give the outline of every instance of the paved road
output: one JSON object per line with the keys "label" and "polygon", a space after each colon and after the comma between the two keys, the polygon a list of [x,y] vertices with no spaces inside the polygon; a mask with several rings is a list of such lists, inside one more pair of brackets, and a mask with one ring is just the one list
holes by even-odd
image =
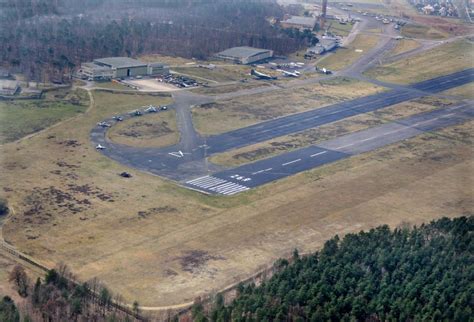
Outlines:
{"label": "paved road", "polygon": [[214,154],[268,140],[277,137],[305,130],[329,123],[341,120],[345,118],[369,112],[415,98],[424,96],[428,93],[436,93],[464,84],[468,83],[474,80],[474,69],[469,69],[464,71],[418,83],[409,87],[414,90],[401,89],[402,88],[360,98],[301,113],[291,115],[268,121],[251,126],[232,131],[219,135],[209,137],[206,141],[207,149],[207,154]]}
{"label": "paved road", "polygon": [[228,195],[233,195],[267,183],[336,161],[369,151],[430,131],[444,127],[461,123],[474,118],[474,106],[472,102],[465,102],[457,106],[445,108],[413,116],[397,121],[322,142],[320,144],[304,148],[235,168],[222,171],[209,175],[185,181],[184,184],[189,187],[206,193]]}
{"label": "paved road", "polygon": [[[101,152],[115,160],[127,166],[169,178],[176,181],[185,181],[191,178],[219,171],[223,169],[207,162],[207,156],[270,139],[276,137],[333,122],[352,116],[368,112],[417,97],[424,96],[428,91],[433,93],[467,83],[472,81],[474,77],[474,68],[464,71],[422,82],[412,85],[411,89],[398,89],[325,107],[310,111],[284,117],[208,138],[206,141],[197,135],[192,128],[191,119],[184,117],[179,123],[179,127],[194,134],[183,137],[178,145],[165,148],[141,148],[122,145],[108,141],[106,134],[107,128],[95,127],[91,132],[91,139],[94,145],[100,144],[108,148]],[[175,104],[175,108],[186,106],[197,99],[195,95],[187,97],[180,97]],[[114,120],[110,119],[106,121],[113,124]],[[200,100],[206,100],[202,96]]]}

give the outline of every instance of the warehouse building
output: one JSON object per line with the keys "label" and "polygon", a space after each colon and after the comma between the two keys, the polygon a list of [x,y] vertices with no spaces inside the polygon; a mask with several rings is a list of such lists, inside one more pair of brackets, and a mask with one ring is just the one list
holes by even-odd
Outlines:
{"label": "warehouse building", "polygon": [[159,75],[168,74],[169,70],[167,66],[161,63],[152,63],[148,64],[128,57],[110,57],[97,59],[91,62],[81,64],[80,74],[89,79],[94,80],[109,80],[115,78],[121,78],[154,75]]}
{"label": "warehouse building", "polygon": [[216,58],[234,62],[238,64],[249,64],[273,57],[273,51],[271,50],[255,48],[251,47],[244,46],[242,47],[234,47],[220,52],[215,55]]}
{"label": "warehouse building", "polygon": [[319,43],[318,43],[314,46],[307,49],[306,54],[307,55],[320,55],[330,51],[336,49],[339,45],[337,41],[332,39],[321,39]]}
{"label": "warehouse building", "polygon": [[308,30],[313,30],[316,25],[317,22],[317,18],[311,17],[295,16],[291,16],[291,17],[285,20],[281,21],[280,25],[284,28],[295,28],[301,30],[310,29]]}

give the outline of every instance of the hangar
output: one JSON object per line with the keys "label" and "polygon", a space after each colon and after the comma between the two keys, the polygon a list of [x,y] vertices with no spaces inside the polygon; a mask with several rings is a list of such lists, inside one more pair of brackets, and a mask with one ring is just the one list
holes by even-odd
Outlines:
{"label": "hangar", "polygon": [[221,59],[231,61],[235,63],[242,64],[249,64],[269,58],[273,57],[273,51],[271,50],[257,48],[244,46],[242,47],[234,47],[215,54],[215,57]]}
{"label": "hangar", "polygon": [[94,59],[93,63],[100,66],[107,67],[115,71],[114,77],[116,78],[147,75],[148,71],[148,65],[135,59],[127,57],[107,57],[109,58]]}
{"label": "hangar", "polygon": [[161,63],[150,63],[150,64],[128,57],[108,57],[106,58],[96,59],[92,62],[85,63],[81,64],[80,74],[88,78],[95,80],[105,80],[115,78],[135,77],[139,76],[168,74],[169,72],[168,66]]}

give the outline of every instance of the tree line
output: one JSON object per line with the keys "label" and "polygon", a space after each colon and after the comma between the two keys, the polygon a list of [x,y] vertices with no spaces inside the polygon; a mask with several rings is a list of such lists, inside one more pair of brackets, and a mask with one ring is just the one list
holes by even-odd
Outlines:
{"label": "tree line", "polygon": [[20,312],[24,321],[45,321],[49,322],[64,321],[108,321],[112,322],[127,321],[135,321],[135,316],[139,316],[139,302],[134,302],[130,312],[119,310],[115,304],[125,305],[123,298],[118,294],[114,294],[96,279],[79,284],[66,265],[60,264],[57,269],[52,269],[47,272],[43,279],[38,278],[33,284],[22,266],[15,266],[9,276],[9,280],[14,286],[18,293],[24,300],[20,309],[18,309],[12,299],[6,295],[0,303],[0,321],[11,322],[20,322]]}
{"label": "tree line", "polygon": [[283,258],[274,264],[280,271],[259,287],[239,285],[237,298],[227,306],[219,295],[212,309],[206,311],[201,304],[193,308],[194,321],[473,321],[474,287],[473,283],[474,261],[474,216],[451,219],[445,218],[410,229],[406,227],[392,230],[387,226],[382,226],[369,231],[346,235],[342,240],[337,236],[326,242],[321,250],[308,256],[300,256],[295,249],[291,263]]}
{"label": "tree line", "polygon": [[179,1],[159,0],[89,0],[85,1],[59,0],[7,0],[0,21],[0,60],[13,71],[23,73],[30,80],[40,81],[55,80],[66,80],[81,63],[96,58],[110,56],[134,56],[151,53],[203,59],[217,52],[230,47],[245,45],[273,49],[278,55],[293,52],[315,41],[311,35],[299,33],[288,33],[272,25],[267,21],[268,17],[282,18],[285,11],[274,1],[229,0],[201,1],[183,0]]}

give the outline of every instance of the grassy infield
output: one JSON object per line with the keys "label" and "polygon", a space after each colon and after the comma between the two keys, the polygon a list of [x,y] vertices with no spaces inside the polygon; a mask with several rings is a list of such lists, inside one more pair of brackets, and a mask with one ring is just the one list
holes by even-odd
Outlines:
{"label": "grassy infield", "polygon": [[[205,196],[179,187],[154,176],[137,172],[132,179],[126,180],[116,176],[124,167],[102,156],[90,145],[89,132],[96,122],[107,116],[128,111],[142,105],[170,103],[170,97],[94,92],[95,106],[91,111],[75,119],[74,124],[62,124],[27,141],[0,146],[3,167],[8,170],[0,173],[1,190],[16,210],[15,218],[4,225],[4,237],[20,249],[50,265],[64,260],[83,280],[96,276],[131,302],[137,298],[142,305],[167,305],[193,300],[198,294],[211,292],[248,275],[297,247],[304,251],[313,250],[333,235],[366,229],[381,224],[397,225],[406,221],[419,223],[443,215],[454,216],[472,209],[471,195],[464,188],[471,183],[465,174],[470,167],[473,122],[430,133],[365,154],[299,174],[231,198]],[[446,45],[422,56],[380,67],[377,73],[386,81],[417,80],[471,65],[463,50],[472,50],[472,45],[461,42]],[[366,127],[381,119],[388,120],[433,108],[442,103],[431,100],[421,100],[382,110],[379,115],[368,115],[346,120],[309,134],[274,141],[304,145],[318,139]],[[46,108],[55,111],[60,103],[65,108],[52,119],[29,102],[15,110],[16,104],[2,103],[1,128],[45,127],[84,110],[87,104],[69,106],[63,99],[52,99]],[[348,84],[323,86],[323,92],[332,92],[333,97],[321,97],[318,87],[302,90],[303,99],[323,104],[340,97],[339,89],[347,92]],[[13,140],[32,131],[2,133],[2,140]],[[450,95],[469,95],[472,85],[451,91]],[[348,86],[361,86],[360,90],[375,90],[365,84],[353,83]],[[278,97],[272,102],[274,107],[284,102],[284,97]],[[452,53],[455,65],[442,58]],[[251,122],[257,121],[252,109],[248,111]],[[270,113],[295,112],[276,110],[269,105]],[[424,71],[417,77],[413,65]],[[227,119],[229,114],[219,110],[218,114]],[[225,162],[237,162],[231,155]],[[20,112],[29,117],[19,118]]]}

